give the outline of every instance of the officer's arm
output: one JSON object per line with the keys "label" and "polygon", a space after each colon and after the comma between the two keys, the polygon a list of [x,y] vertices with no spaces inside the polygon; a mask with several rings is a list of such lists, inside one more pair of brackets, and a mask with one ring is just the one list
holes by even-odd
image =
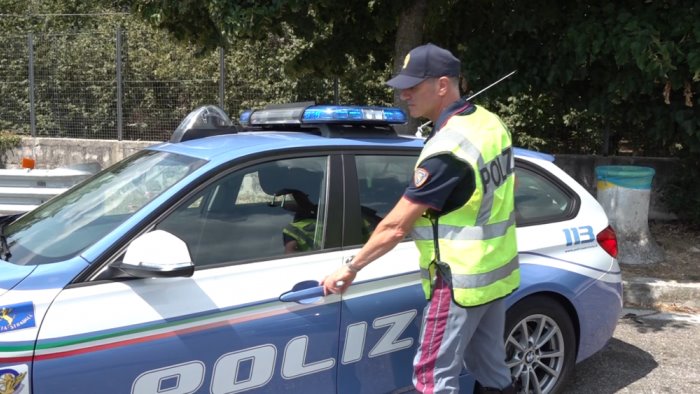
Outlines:
{"label": "officer's arm", "polygon": [[355,278],[357,272],[368,264],[380,257],[392,249],[407,236],[412,229],[415,222],[429,207],[423,204],[412,201],[403,196],[396,205],[378,225],[367,242],[356,255],[351,263],[351,267],[343,266],[327,277],[321,283],[324,288],[325,294],[332,293],[343,293]]}
{"label": "officer's arm", "polygon": [[358,270],[380,257],[392,249],[406,237],[411,231],[414,224],[429,207],[429,206],[402,197],[396,205],[378,225],[367,242],[354,258],[351,264]]}

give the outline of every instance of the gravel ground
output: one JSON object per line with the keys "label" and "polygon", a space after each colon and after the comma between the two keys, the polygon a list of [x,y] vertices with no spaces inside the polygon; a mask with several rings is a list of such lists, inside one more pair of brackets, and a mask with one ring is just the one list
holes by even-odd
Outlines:
{"label": "gravel ground", "polygon": [[658,278],[664,280],[673,280],[681,282],[700,282],[700,228],[677,222],[652,222],[648,224],[652,237],[664,251],[665,257],[663,261],[652,264],[637,265],[623,264],[622,269],[623,278],[640,277]]}

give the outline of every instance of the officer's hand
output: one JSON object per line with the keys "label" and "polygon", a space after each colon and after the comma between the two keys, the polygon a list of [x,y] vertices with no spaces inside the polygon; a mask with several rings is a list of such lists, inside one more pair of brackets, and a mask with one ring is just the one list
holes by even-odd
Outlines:
{"label": "officer's hand", "polygon": [[319,284],[324,287],[324,295],[344,293],[356,277],[356,273],[350,270],[347,266],[343,265],[337,269],[334,273],[324,278]]}

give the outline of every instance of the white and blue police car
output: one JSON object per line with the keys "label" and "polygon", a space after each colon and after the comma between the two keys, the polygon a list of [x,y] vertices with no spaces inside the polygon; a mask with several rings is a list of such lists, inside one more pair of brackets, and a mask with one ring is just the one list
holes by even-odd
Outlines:
{"label": "white and blue police car", "polygon": [[[241,125],[234,125],[223,111],[213,106],[201,107],[186,117],[168,142],[142,150],[26,214],[3,218],[0,227],[0,390],[3,394],[103,393],[168,394],[201,393],[383,393],[411,391],[411,366],[425,301],[420,288],[416,249],[409,239],[363,271],[345,294],[324,296],[317,282],[359,250],[380,220],[403,194],[423,143],[422,139],[396,135],[392,125],[407,121],[403,111],[390,108],[304,105],[282,105],[245,113]],[[599,351],[612,336],[622,304],[621,274],[616,257],[617,241],[602,208],[590,194],[554,164],[552,156],[516,149],[516,205],[522,284],[508,299],[507,342],[508,365],[526,392],[560,392],[576,363]],[[470,393],[473,380],[465,369],[462,387]]]}

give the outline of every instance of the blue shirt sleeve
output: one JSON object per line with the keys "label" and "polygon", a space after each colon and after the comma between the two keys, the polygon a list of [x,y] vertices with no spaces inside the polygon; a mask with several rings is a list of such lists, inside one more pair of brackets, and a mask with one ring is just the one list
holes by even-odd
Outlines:
{"label": "blue shirt sleeve", "polygon": [[443,212],[452,210],[464,204],[472,196],[474,189],[474,176],[470,165],[450,155],[446,154],[432,157],[423,161],[416,169],[413,178],[403,195],[409,200],[426,205],[437,211]]}

